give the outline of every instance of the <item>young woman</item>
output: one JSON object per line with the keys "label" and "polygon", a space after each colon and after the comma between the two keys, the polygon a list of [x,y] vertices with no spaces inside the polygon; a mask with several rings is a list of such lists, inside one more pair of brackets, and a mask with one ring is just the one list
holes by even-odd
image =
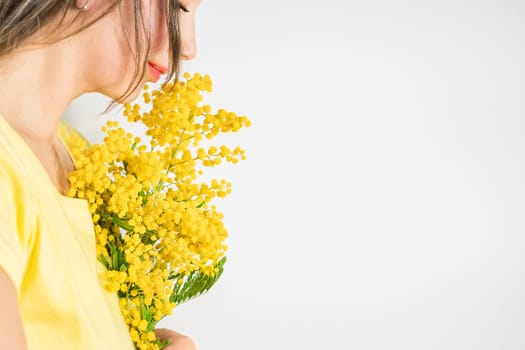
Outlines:
{"label": "young woman", "polygon": [[[99,92],[111,98],[114,103],[125,103],[136,98],[145,82],[158,80],[161,74],[167,74],[166,81],[178,76],[180,59],[190,59],[195,56],[194,17],[201,0],[0,0],[0,319],[0,349],[20,350],[24,349],[131,350],[133,345],[119,309],[117,295],[104,291],[98,279],[99,264],[96,260],[92,223],[86,201],[65,196],[69,189],[68,174],[75,167],[67,148],[67,133],[59,120],[71,101],[86,92]],[[196,349],[191,339],[172,330],[158,329],[155,334],[162,339],[170,338],[172,342],[166,350],[188,350]]]}

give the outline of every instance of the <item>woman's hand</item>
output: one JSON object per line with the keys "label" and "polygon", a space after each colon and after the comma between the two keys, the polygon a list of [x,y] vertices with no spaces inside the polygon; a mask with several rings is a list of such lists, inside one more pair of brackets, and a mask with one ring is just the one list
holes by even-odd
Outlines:
{"label": "woman's hand", "polygon": [[196,347],[194,343],[191,338],[182,334],[176,332],[172,330],[164,328],[154,329],[154,331],[157,337],[162,341],[166,339],[171,339],[171,343],[162,350],[196,350]]}

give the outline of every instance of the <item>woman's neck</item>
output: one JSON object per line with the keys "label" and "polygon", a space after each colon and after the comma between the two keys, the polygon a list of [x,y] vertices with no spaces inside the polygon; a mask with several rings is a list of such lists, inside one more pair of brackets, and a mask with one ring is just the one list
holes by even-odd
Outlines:
{"label": "woman's neck", "polygon": [[20,50],[7,56],[0,61],[0,114],[21,134],[40,142],[54,142],[56,138],[58,122],[72,100],[81,95],[87,87],[82,85],[84,81],[76,64],[76,57],[71,57],[72,49],[71,45],[75,45],[75,41],[65,41],[41,48]]}

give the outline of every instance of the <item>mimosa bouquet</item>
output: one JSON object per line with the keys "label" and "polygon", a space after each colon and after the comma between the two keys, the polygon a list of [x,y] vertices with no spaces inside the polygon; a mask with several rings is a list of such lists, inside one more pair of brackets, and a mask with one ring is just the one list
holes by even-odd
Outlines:
{"label": "mimosa bouquet", "polygon": [[221,109],[212,114],[210,105],[201,105],[203,91],[212,92],[210,76],[184,73],[185,80],[166,83],[162,89],[151,91],[145,86],[144,103],[151,109],[141,112],[140,104],[126,104],[124,114],[130,123],[143,123],[146,141],[124,130],[116,121],[110,121],[102,128],[106,135],[103,144],[88,145],[79,136],[72,140],[71,150],[76,160],[76,169],[70,176],[70,196],[88,200],[94,224],[97,256],[106,269],[103,281],[107,290],[118,293],[121,310],[136,348],[142,350],[162,349],[167,343],[158,340],[153,331],[159,320],[172,313],[173,307],[209,290],[224,270],[227,232],[222,220],[223,216],[211,202],[217,197],[224,197],[231,192],[231,183],[225,180],[199,181],[204,168],[216,166],[224,161],[234,163],[245,158],[244,150],[238,147],[232,149],[225,145],[213,145],[208,141],[221,133],[234,132],[250,125],[249,118]]}

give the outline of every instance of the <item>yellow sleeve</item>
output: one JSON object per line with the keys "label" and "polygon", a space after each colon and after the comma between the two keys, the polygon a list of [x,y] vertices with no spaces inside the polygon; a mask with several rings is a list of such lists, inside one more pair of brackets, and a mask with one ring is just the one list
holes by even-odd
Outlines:
{"label": "yellow sleeve", "polygon": [[0,187],[2,191],[0,198],[0,266],[10,278],[19,293],[24,274],[27,266],[33,238],[33,226],[28,213],[31,206],[24,198],[25,192],[16,178],[9,174],[10,168],[0,166]]}

